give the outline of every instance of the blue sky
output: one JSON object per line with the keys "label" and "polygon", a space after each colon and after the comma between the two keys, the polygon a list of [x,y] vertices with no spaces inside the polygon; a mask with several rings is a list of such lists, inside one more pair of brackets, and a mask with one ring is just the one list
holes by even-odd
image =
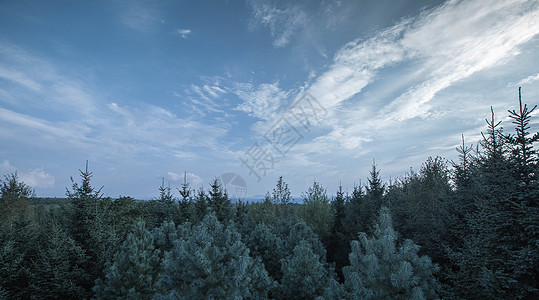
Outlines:
{"label": "blue sky", "polygon": [[[96,187],[101,185],[106,196],[130,195],[139,198],[154,198],[163,177],[173,187],[180,187],[185,172],[192,187],[208,186],[210,180],[230,171],[245,179],[249,196],[265,194],[282,174],[295,196],[299,195],[317,179],[333,194],[340,182],[348,190],[367,177],[374,158],[384,179],[399,177],[411,168],[418,169],[430,155],[456,159],[455,149],[464,133],[467,143],[477,144],[492,106],[508,130],[507,110],[518,106],[518,86],[522,86],[523,99],[530,104],[539,103],[539,1],[518,0],[490,1],[267,1],[0,1],[0,174],[17,173],[42,196],[63,196],[72,176],[78,180],[78,172],[88,159]],[[537,131],[536,119],[531,128]]]}

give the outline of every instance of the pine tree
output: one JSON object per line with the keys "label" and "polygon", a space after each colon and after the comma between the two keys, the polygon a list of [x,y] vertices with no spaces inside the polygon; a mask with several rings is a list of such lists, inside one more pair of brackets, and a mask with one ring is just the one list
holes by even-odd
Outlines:
{"label": "pine tree", "polygon": [[280,281],[282,277],[281,268],[281,263],[280,261],[286,257],[284,246],[284,241],[275,233],[271,227],[263,223],[256,225],[254,228],[245,239],[245,244],[250,250],[250,254],[254,257],[260,258],[270,276],[274,279]]}
{"label": "pine tree", "polygon": [[104,277],[97,280],[94,289],[97,298],[102,299],[151,299],[156,292],[155,286],[160,270],[159,250],[154,248],[154,243],[152,234],[146,228],[144,222],[139,222],[135,224],[132,232],[127,236],[120,249],[114,256],[113,261],[105,268]]}
{"label": "pine tree", "polygon": [[162,290],[161,298],[211,299],[250,298],[267,298],[268,291],[272,288],[273,284],[262,263],[249,256],[249,250],[241,241],[241,237],[232,227],[226,227],[217,220],[216,216],[212,213],[196,226],[183,238],[176,241],[173,249],[166,254],[163,263],[164,273],[159,283]]}
{"label": "pine tree", "polygon": [[433,275],[439,267],[432,264],[428,256],[418,257],[419,247],[410,240],[398,243],[398,234],[393,229],[389,209],[382,207],[380,213],[373,236],[369,236],[364,233],[359,233],[359,241],[353,241],[351,245],[352,251],[349,256],[350,265],[343,268],[345,280],[341,297],[351,299],[434,299],[439,285]]}
{"label": "pine tree", "polygon": [[286,205],[290,203],[291,199],[291,193],[288,187],[288,184],[285,183],[282,176],[280,176],[278,180],[275,188],[273,189],[271,197],[272,201],[276,204]]}
{"label": "pine tree", "polygon": [[332,270],[328,270],[326,264],[318,254],[314,253],[310,244],[303,240],[294,249],[292,254],[282,261],[281,271],[283,275],[279,291],[279,299],[314,299],[319,296],[323,295],[330,282]]}

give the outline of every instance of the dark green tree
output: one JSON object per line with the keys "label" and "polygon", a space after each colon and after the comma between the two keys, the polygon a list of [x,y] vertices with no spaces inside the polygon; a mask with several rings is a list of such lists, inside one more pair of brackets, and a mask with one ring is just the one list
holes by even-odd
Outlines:
{"label": "dark green tree", "polygon": [[102,275],[103,267],[107,262],[111,260],[118,247],[119,239],[110,213],[112,202],[111,198],[104,198],[101,192],[102,188],[98,189],[93,188],[91,184],[92,173],[88,169],[88,162],[86,162],[86,167],[85,171],[80,170],[82,180],[80,185],[71,178],[73,184],[71,191],[67,189],[66,194],[70,205],[66,207],[66,214],[68,217],[68,227],[72,237],[77,245],[81,247],[88,258],[83,268],[87,273],[88,279],[85,283],[84,287],[89,296],[92,292],[93,282]]}
{"label": "dark green tree", "polygon": [[127,237],[120,248],[118,252],[115,253],[114,258],[107,266],[104,273],[104,277],[96,280],[96,284],[93,289],[98,299],[151,299],[157,291],[155,287],[160,270],[161,264],[159,257],[159,250],[154,248],[154,243],[153,236],[150,231],[146,229],[144,222],[137,222],[134,226],[133,230]]}
{"label": "dark green tree", "polygon": [[300,211],[300,215],[303,220],[312,227],[315,232],[324,243],[327,243],[330,236],[333,223],[333,212],[326,189],[321,186],[318,182],[314,181],[313,186],[308,188],[308,190],[301,196],[305,199]]}
{"label": "dark green tree", "polygon": [[89,280],[88,275],[84,269],[87,258],[84,251],[61,226],[59,222],[53,219],[44,227],[43,233],[45,237],[44,243],[40,245],[38,258],[34,263],[32,270],[32,280],[31,289],[33,298],[46,299],[79,299],[85,296],[86,292],[84,288],[85,283]]}
{"label": "dark green tree", "polygon": [[328,261],[334,262],[337,274],[341,277],[342,275],[342,267],[346,265],[348,261],[347,255],[350,251],[349,245],[349,241],[347,237],[347,231],[344,225],[344,221],[346,217],[345,206],[345,196],[341,185],[339,185],[336,196],[332,203],[333,211],[335,212],[331,231],[331,235],[327,247],[328,257]]}
{"label": "dark green tree", "polygon": [[227,223],[231,220],[233,216],[233,212],[231,202],[226,193],[223,189],[219,182],[219,181],[216,177],[210,184],[208,207],[211,211],[215,213],[217,217],[220,222]]}
{"label": "dark green tree", "polygon": [[23,182],[19,180],[17,173],[16,172],[4,176],[4,180],[0,179],[0,225],[10,226],[14,220],[22,214],[28,213],[31,198],[35,196],[34,190]]}
{"label": "dark green tree", "polygon": [[250,249],[250,254],[254,257],[260,258],[264,265],[269,275],[274,279],[280,281],[282,277],[281,268],[281,260],[285,258],[287,254],[285,252],[283,240],[277,235],[271,227],[263,223],[256,225],[252,231],[246,236],[245,241],[246,246]]}

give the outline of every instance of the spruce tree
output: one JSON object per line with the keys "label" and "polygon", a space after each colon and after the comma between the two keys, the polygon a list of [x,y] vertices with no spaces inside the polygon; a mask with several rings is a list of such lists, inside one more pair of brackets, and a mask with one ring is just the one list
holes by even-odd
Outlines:
{"label": "spruce tree", "polygon": [[30,199],[35,195],[34,190],[23,182],[19,180],[17,172],[15,172],[4,176],[4,180],[0,180],[0,225],[10,226],[17,217],[19,215],[27,213],[30,205]]}
{"label": "spruce tree", "polygon": [[85,252],[68,234],[62,227],[60,223],[53,219],[44,231],[46,238],[43,244],[39,248],[39,255],[33,268],[31,289],[33,297],[41,299],[77,299],[84,298],[87,293],[84,289],[84,285],[89,279],[87,274],[83,269],[88,258],[86,257]]}
{"label": "spruce tree", "polygon": [[351,245],[352,251],[349,256],[350,265],[343,268],[345,281],[343,285],[343,298],[368,299],[435,299],[438,284],[433,274],[438,270],[437,266],[432,264],[427,256],[418,257],[419,247],[410,240],[398,244],[398,235],[393,228],[389,209],[383,207],[380,211],[378,222],[374,225],[375,230],[373,235],[369,236],[365,233],[359,233],[359,241],[353,241]]}
{"label": "spruce tree", "polygon": [[233,215],[232,207],[231,202],[227,194],[223,189],[219,183],[219,179],[215,178],[210,185],[209,197],[208,206],[212,212],[214,212],[220,222],[227,223],[232,219]]}
{"label": "spruce tree", "polygon": [[85,289],[89,295],[93,286],[93,281],[102,275],[103,267],[113,256],[119,243],[118,235],[114,227],[114,221],[111,217],[111,206],[112,202],[110,198],[104,198],[101,192],[102,188],[96,190],[91,184],[92,173],[88,169],[88,162],[86,162],[86,167],[85,171],[79,170],[82,179],[80,185],[71,178],[72,183],[72,191],[66,189],[66,194],[70,205],[66,206],[70,232],[73,239],[84,251],[88,259],[83,269],[87,272],[88,279],[85,283]]}
{"label": "spruce tree", "polygon": [[350,242],[357,237],[358,232],[366,231],[366,229],[363,225],[364,221],[362,218],[362,208],[365,197],[363,189],[360,183],[359,185],[354,185],[353,191],[348,200],[345,204],[345,217],[343,223],[344,227],[346,231],[346,243],[349,245]]}
{"label": "spruce tree", "polygon": [[340,278],[342,275],[342,267],[347,264],[347,256],[349,252],[349,242],[346,234],[346,230],[343,224],[346,216],[345,211],[345,196],[341,185],[339,185],[336,196],[332,204],[334,212],[335,212],[331,232],[331,236],[327,247],[328,257],[328,261],[334,262],[336,266],[336,271]]}

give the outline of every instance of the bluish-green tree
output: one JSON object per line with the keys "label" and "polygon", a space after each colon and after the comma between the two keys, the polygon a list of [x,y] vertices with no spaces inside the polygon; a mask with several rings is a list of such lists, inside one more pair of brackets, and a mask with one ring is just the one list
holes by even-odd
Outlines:
{"label": "bluish-green tree", "polygon": [[438,269],[427,256],[418,257],[419,247],[410,240],[406,240],[401,243],[398,242],[398,235],[393,228],[389,209],[382,207],[372,237],[364,233],[359,233],[359,240],[353,241],[351,245],[352,251],[349,256],[350,265],[343,268],[345,281],[343,285],[343,298],[352,299],[432,299],[437,297],[438,282],[433,275]]}
{"label": "bluish-green tree", "polygon": [[268,292],[274,284],[260,261],[249,256],[249,249],[242,243],[240,234],[230,227],[226,227],[218,220],[214,214],[209,214],[201,223],[196,226],[183,238],[176,241],[173,249],[166,254],[163,263],[164,273],[159,283],[162,291],[160,297],[167,299],[240,299],[245,298],[252,299],[267,298]]}

